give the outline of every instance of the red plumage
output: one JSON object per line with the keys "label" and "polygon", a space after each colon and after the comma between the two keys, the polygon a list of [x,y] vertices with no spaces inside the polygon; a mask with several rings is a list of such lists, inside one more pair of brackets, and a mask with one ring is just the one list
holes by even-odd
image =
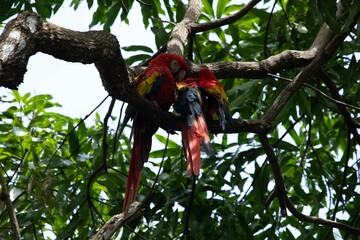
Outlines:
{"label": "red plumage", "polygon": [[230,124],[234,122],[233,121],[228,106],[228,98],[225,91],[213,73],[207,69],[200,69],[200,74],[199,78],[189,78],[183,81],[189,84],[195,84],[200,89],[203,101],[202,109],[204,114],[207,119],[213,119],[218,117],[221,126],[223,130],[225,129],[226,119]]}
{"label": "red plumage", "polygon": [[190,177],[193,173],[195,175],[199,175],[200,171],[200,154],[201,156],[200,147],[202,143],[204,145],[204,149],[207,154],[211,154],[211,147],[209,135],[207,127],[201,108],[201,98],[200,93],[196,86],[192,83],[181,82],[177,83],[178,94],[177,99],[174,105],[174,109],[183,117],[183,121],[181,130],[182,132],[182,138],[186,155],[187,163],[187,173]]}
{"label": "red plumage", "polygon": [[[181,79],[185,74],[187,68],[187,64],[180,56],[173,54],[163,53],[152,60],[144,71],[144,72],[134,79],[138,93],[156,104],[164,111],[168,111],[175,98],[175,78]],[[128,178],[122,212],[126,212],[130,204],[135,201],[140,181],[141,173],[144,164],[148,159],[151,148],[152,140],[152,135],[157,131],[158,127],[156,124],[148,122],[145,116],[142,116],[133,106],[129,106],[120,132],[122,132],[127,122],[130,118],[134,119],[133,125],[134,131],[134,141],[130,161],[130,165]]]}

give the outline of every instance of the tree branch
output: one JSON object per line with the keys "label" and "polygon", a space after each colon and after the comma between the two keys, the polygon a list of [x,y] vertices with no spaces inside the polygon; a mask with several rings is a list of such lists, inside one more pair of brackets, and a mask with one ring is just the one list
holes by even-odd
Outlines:
{"label": "tree branch", "polygon": [[246,4],[241,10],[235,13],[225,17],[211,21],[212,22],[200,23],[192,26],[191,29],[191,34],[193,34],[213,29],[230,24],[237,21],[247,14],[255,5],[261,1],[262,0],[252,0]]}
{"label": "tree branch", "polygon": [[275,189],[276,196],[279,200],[281,211],[282,216],[286,216],[287,215],[286,208],[286,201],[285,203],[286,192],[282,175],[281,170],[274,152],[272,147],[268,140],[268,137],[263,133],[259,134],[258,135],[259,139],[270,163],[275,181],[276,187],[276,191]]}
{"label": "tree branch", "polygon": [[256,79],[268,77],[267,76],[268,73],[276,73],[282,70],[291,69],[295,67],[302,67],[306,66],[316,57],[318,53],[318,49],[313,49],[309,50],[303,51],[292,50],[288,50],[278,54],[270,57],[259,62],[241,62],[237,61],[231,62],[219,62],[199,64],[190,64],[188,75],[193,76],[197,74],[201,68],[207,68],[214,73],[217,78],[243,78]]}
{"label": "tree branch", "polygon": [[8,213],[9,216],[11,229],[13,233],[14,240],[20,240],[20,231],[16,215],[15,211],[12,204],[6,183],[2,173],[3,172],[1,168],[0,169],[0,185],[2,190],[1,193],[1,198],[0,200],[3,200],[5,203]]}
{"label": "tree branch", "polygon": [[314,223],[316,224],[320,224],[331,227],[336,228],[350,232],[355,235],[360,235],[360,228],[358,228],[348,225],[330,220],[305,215],[298,211],[287,196],[285,196],[286,203],[287,207],[292,214],[299,220],[301,221]]}
{"label": "tree branch", "polygon": [[321,66],[329,60],[336,50],[347,36],[348,32],[339,35],[335,35],[329,43],[327,44],[326,48],[321,51],[311,63],[307,66],[295,77],[293,81],[286,86],[274,102],[269,108],[263,117],[263,121],[270,123],[275,119],[286,104],[292,95],[301,87],[303,83],[313,75],[316,70],[320,69]]}
{"label": "tree branch", "polygon": [[97,233],[90,239],[93,240],[106,240],[110,239],[117,230],[124,226],[129,222],[143,215],[143,205],[137,202],[135,202],[131,204],[131,205],[128,212],[125,214],[123,213],[115,215],[99,229]]}
{"label": "tree branch", "polygon": [[325,70],[322,70],[317,73],[317,76],[321,78],[321,79],[329,89],[330,93],[333,97],[335,99],[340,102],[335,102],[340,113],[343,116],[344,120],[349,128],[349,129],[354,136],[358,144],[360,144],[360,136],[357,131],[358,130],[356,129],[360,127],[360,124],[352,118],[349,112],[344,105],[340,104],[341,101],[342,103],[342,99],[339,93],[335,84],[331,79],[324,71]]}
{"label": "tree branch", "polygon": [[284,182],[278,162],[271,146],[265,134],[258,134],[260,140],[270,163],[276,184],[275,196],[279,199],[282,216],[286,216],[286,208],[298,219],[302,221],[320,224],[332,227],[351,232],[351,233],[356,235],[360,235],[360,229],[352,226],[337,222],[333,221],[305,215],[297,211],[297,210],[288,197],[284,186]]}
{"label": "tree branch", "polygon": [[360,14],[359,10],[354,16],[348,29],[337,35],[334,34],[329,27],[325,23],[323,26],[318,33],[318,34],[310,48],[310,50],[320,51],[319,52],[314,60],[307,66],[295,77],[293,81],[286,86],[274,102],[269,108],[263,117],[263,121],[270,123],[274,120],[286,104],[295,91],[296,92],[306,80],[310,78],[310,76],[314,74],[316,70],[320,69],[320,67],[330,59],[337,49],[345,39],[348,35],[355,25]]}
{"label": "tree branch", "polygon": [[201,14],[202,7],[202,3],[201,0],[190,0],[189,3],[188,8],[186,12],[182,21],[175,26],[170,36],[169,41],[167,44],[167,51],[171,53],[175,53],[181,56],[185,55],[184,54],[184,45],[186,41],[190,34],[191,29],[190,26],[196,22],[197,22]]}

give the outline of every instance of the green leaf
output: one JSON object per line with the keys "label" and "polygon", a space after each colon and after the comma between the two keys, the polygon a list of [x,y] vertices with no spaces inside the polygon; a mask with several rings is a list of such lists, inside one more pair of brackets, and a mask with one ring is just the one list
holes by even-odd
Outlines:
{"label": "green leaf", "polygon": [[176,12],[176,21],[179,22],[183,19],[184,16],[187,9],[186,5],[181,1],[179,1],[178,5],[177,3]]}
{"label": "green leaf", "polygon": [[93,5],[93,0],[87,0],[87,2],[88,10],[89,8],[90,10]]}
{"label": "green leaf", "polygon": [[317,0],[317,4],[324,18],[326,23],[328,24],[332,31],[338,34],[341,32],[340,26],[336,18],[336,11],[337,9],[336,0]]}
{"label": "green leaf", "polygon": [[216,11],[216,16],[217,18],[221,18],[221,17],[223,14],[225,10],[227,5],[230,1],[228,0],[220,0],[219,2],[218,0]]}
{"label": "green leaf", "polygon": [[75,130],[74,131],[74,126],[70,123],[68,123],[68,129],[69,133],[68,137],[68,141],[70,149],[70,154],[76,158],[76,157],[79,152],[80,143],[79,142],[78,136]]}
{"label": "green leaf", "polygon": [[104,30],[110,32],[110,28],[113,24],[115,20],[118,15],[121,8],[121,5],[119,1],[118,1],[114,3],[106,13],[106,20],[104,24]]}
{"label": "green leaf", "polygon": [[165,137],[159,134],[155,134],[156,139],[163,144],[166,145],[166,142],[168,142],[167,144],[169,148],[179,148],[182,146],[178,144],[177,143],[170,139],[167,139],[167,137]]}
{"label": "green leaf", "polygon": [[212,7],[212,0],[211,2],[208,0],[202,0],[203,6],[203,11],[211,17],[209,18],[214,18],[215,14],[214,16],[214,11]]}
{"label": "green leaf", "polygon": [[125,61],[127,65],[131,65],[135,63],[135,62],[139,62],[139,61],[141,62],[146,60],[150,58],[151,56],[152,55],[142,54],[137,54],[139,55],[135,55],[130,57],[125,60]]}
{"label": "green leaf", "polygon": [[130,45],[132,46],[128,46],[122,47],[122,49],[129,52],[132,51],[143,51],[149,53],[153,53],[153,50],[149,47],[141,45]]}

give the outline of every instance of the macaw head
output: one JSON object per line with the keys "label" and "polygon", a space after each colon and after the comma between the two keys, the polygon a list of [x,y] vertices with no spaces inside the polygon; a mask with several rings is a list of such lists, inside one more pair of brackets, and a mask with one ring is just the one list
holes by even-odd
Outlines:
{"label": "macaw head", "polygon": [[166,53],[161,53],[155,58],[150,62],[150,65],[163,65],[169,68],[169,69],[173,75],[176,81],[181,81],[184,77],[186,73],[187,69],[187,64],[183,59],[182,57],[176,54]]}
{"label": "macaw head", "polygon": [[200,70],[199,74],[200,76],[197,82],[197,85],[201,88],[206,89],[207,92],[214,95],[221,97],[221,101],[226,104],[227,104],[228,100],[228,98],[225,91],[213,73],[209,70],[205,68],[204,68]]}
{"label": "macaw head", "polygon": [[212,82],[212,84],[216,84],[218,83],[217,79],[213,73],[208,69],[206,68],[202,68],[199,72],[199,81],[204,82],[202,81],[207,82]]}

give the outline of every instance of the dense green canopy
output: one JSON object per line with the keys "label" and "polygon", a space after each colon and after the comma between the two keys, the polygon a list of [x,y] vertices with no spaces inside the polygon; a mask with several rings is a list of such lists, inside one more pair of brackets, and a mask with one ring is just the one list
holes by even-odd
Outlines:
{"label": "dense green canopy", "polygon": [[[189,69],[189,75],[196,75],[202,63],[214,72],[226,90],[235,123],[222,131],[217,122],[208,121],[213,140],[214,155],[202,159],[201,176],[189,178],[185,174],[185,159],[183,150],[177,136],[161,134],[156,135],[161,150],[154,150],[144,168],[138,198],[142,204],[140,216],[119,229],[114,235],[134,239],[355,239],[360,236],[360,138],[359,130],[360,68],[359,58],[360,46],[360,1],[311,0],[247,1],[246,5],[227,0],[208,0],[183,2],[178,0],[98,0],[90,27],[101,23],[108,32],[117,17],[128,23],[127,15],[134,4],[140,4],[144,27],[152,30],[158,49],[170,50],[170,43],[178,29],[188,29],[183,48],[177,51],[193,63]],[[125,190],[131,146],[128,133],[117,137],[117,126],[108,126],[108,116],[97,116],[94,126],[87,126],[82,119],[75,119],[53,112],[53,107],[59,106],[50,95],[21,95],[15,90],[10,94],[0,94],[0,190],[0,238],[11,239],[17,230],[22,239],[86,239],[91,237],[113,216],[120,213]],[[64,0],[5,0],[0,3],[0,23],[14,18],[24,10],[31,10],[51,23],[51,17],[64,4]],[[144,46],[129,46],[120,51],[134,51],[134,56],[124,60],[128,66],[147,60],[154,54],[144,41]],[[111,92],[114,87],[102,71],[105,67],[93,58],[85,60],[95,63],[101,73],[105,87],[113,97],[126,101],[137,101],[129,97],[122,97]],[[8,65],[4,48],[0,48],[0,86],[15,87],[4,82]],[[72,0],[71,5],[75,11],[80,4],[87,4],[93,10],[94,0]],[[48,49],[42,46],[33,50],[60,56],[50,45]],[[70,57],[63,55],[64,60],[78,61],[75,50]],[[116,121],[122,118],[114,110],[111,117]],[[196,8],[202,12],[197,20]],[[0,47],[5,38],[4,33],[0,39]],[[175,122],[171,127],[178,129]]]}

